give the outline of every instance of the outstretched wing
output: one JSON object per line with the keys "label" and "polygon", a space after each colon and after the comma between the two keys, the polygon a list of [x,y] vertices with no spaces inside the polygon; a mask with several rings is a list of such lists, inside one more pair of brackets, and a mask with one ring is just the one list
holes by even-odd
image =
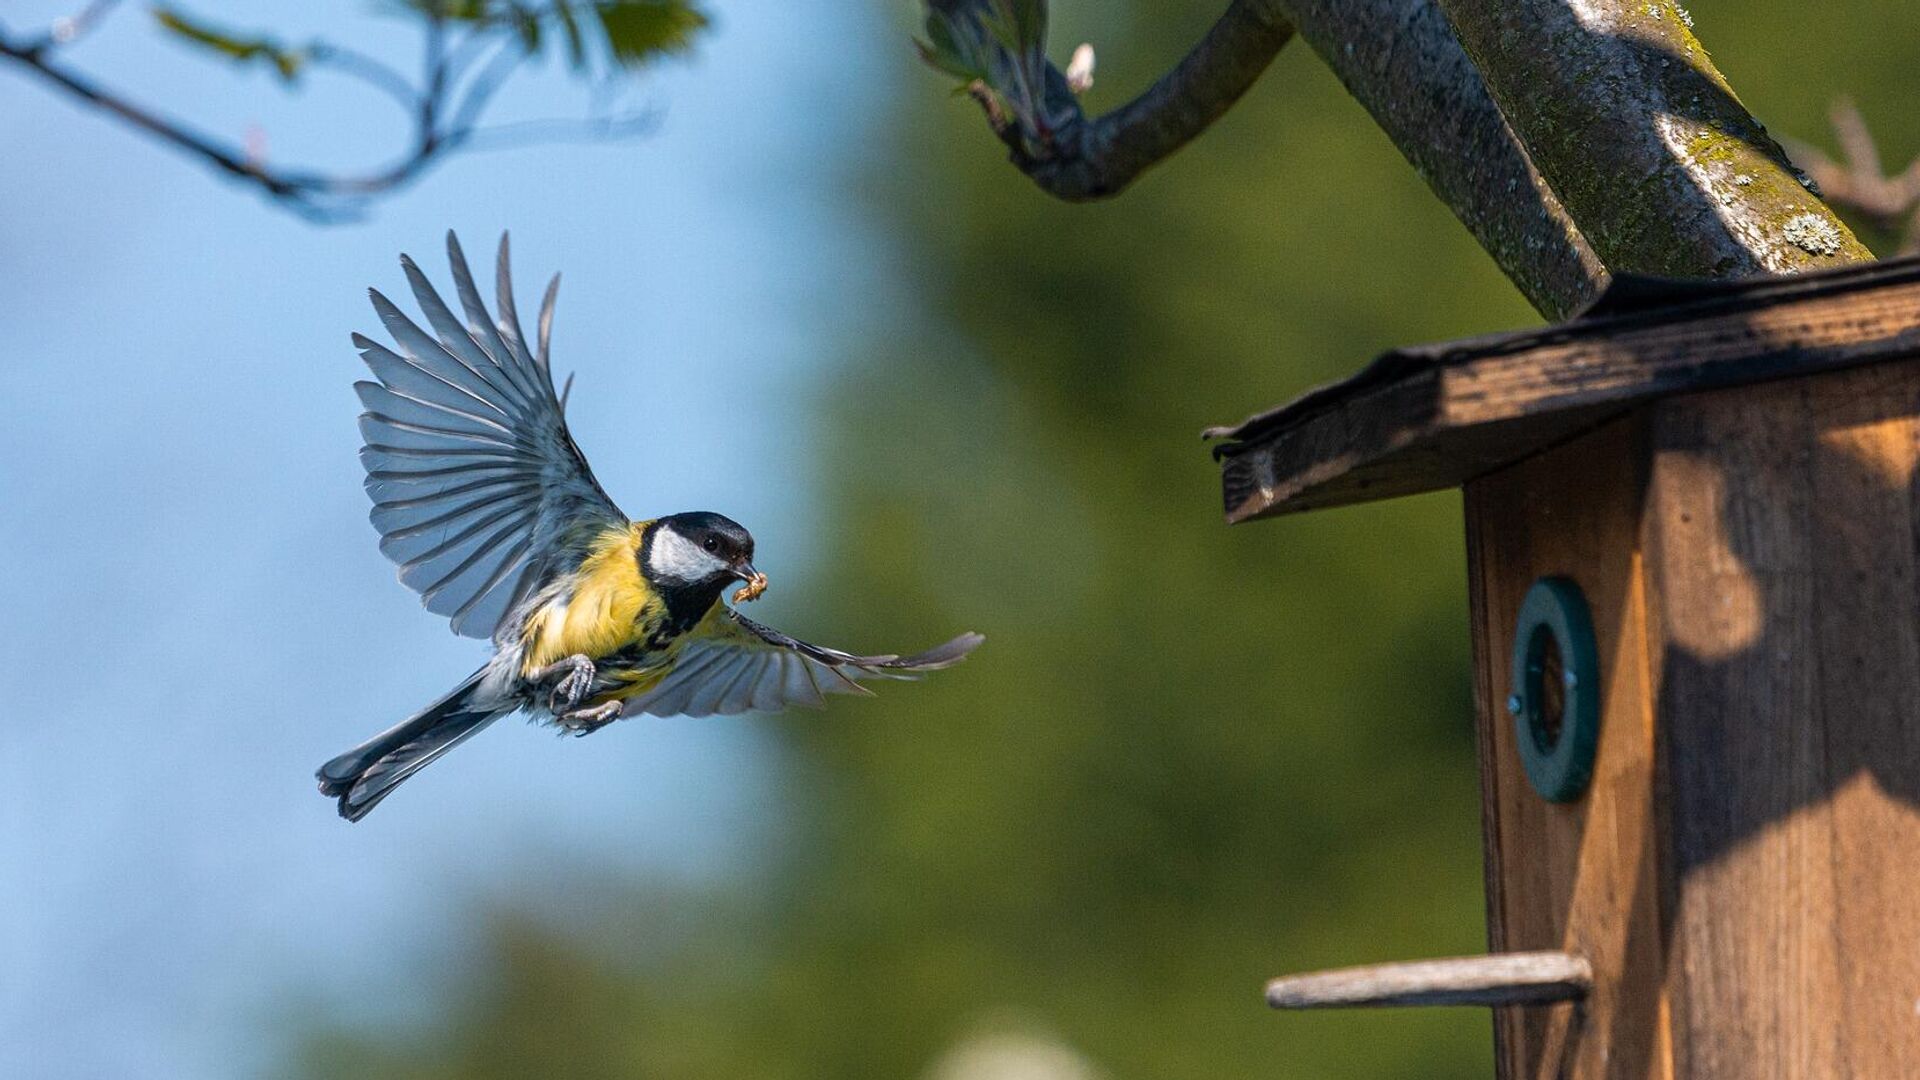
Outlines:
{"label": "outstretched wing", "polygon": [[623,714],[684,715],[694,717],[734,714],[750,710],[775,711],[791,706],[823,707],[825,693],[868,694],[856,680],[863,678],[913,679],[923,672],[947,668],[961,661],[985,639],[977,633],[967,633],[917,655],[904,657],[893,655],[860,656],[800,641],[728,609],[716,608],[690,635],[674,667],[658,684],[626,701]]}
{"label": "outstretched wing", "polygon": [[409,257],[400,258],[412,291],[433,333],[426,333],[378,291],[371,291],[372,304],[398,347],[397,353],[357,333],[352,339],[378,381],[354,384],[367,411],[360,416],[366,482],[382,552],[399,565],[399,579],[419,593],[428,610],[448,617],[456,634],[487,638],[521,599],[582,554],[597,534],[627,521],[602,490],[568,431],[550,373],[548,347],[558,276],[548,288],[539,317],[537,353],[531,351],[519,326],[511,289],[507,238],[500,239],[497,269],[497,324],[490,320],[455,236],[448,232],[448,256],[465,323],[455,316]]}

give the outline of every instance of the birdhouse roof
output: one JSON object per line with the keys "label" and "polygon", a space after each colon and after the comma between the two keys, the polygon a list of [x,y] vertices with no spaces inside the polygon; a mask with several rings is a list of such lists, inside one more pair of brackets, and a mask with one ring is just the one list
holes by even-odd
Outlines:
{"label": "birdhouse roof", "polygon": [[1618,276],[1592,305],[1567,322],[1541,328],[1391,350],[1346,379],[1313,389],[1283,406],[1205,432],[1221,465],[1226,512],[1229,522],[1401,496],[1454,486],[1527,457],[1656,397],[1920,356],[1920,258],[1857,265],[1814,274],[1720,282]]}

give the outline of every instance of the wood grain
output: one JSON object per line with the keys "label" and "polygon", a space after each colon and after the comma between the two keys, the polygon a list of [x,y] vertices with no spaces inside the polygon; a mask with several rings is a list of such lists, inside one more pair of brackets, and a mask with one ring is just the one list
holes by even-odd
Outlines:
{"label": "wood grain", "polygon": [[[1629,416],[1543,455],[1469,483],[1466,492],[1472,617],[1476,662],[1476,713],[1482,777],[1490,947],[1495,952],[1552,949],[1584,955],[1595,969],[1594,989],[1581,1009],[1501,1009],[1495,1015],[1497,1062],[1501,1077],[1665,1077],[1671,1075],[1658,888],[1659,816],[1656,811],[1653,716],[1648,684],[1643,581],[1638,553],[1644,457],[1641,421]],[[1579,584],[1592,611],[1599,655],[1603,712],[1594,778],[1587,794],[1572,804],[1549,804],[1528,785],[1519,757],[1514,722],[1506,710],[1513,629],[1523,596],[1535,579],[1563,574]]]}
{"label": "wood grain", "polygon": [[[1465,483],[1491,948],[1498,953],[1549,951],[1586,958],[1593,985],[1580,1003],[1495,1009],[1500,1076],[1733,1080],[1920,1076],[1920,487],[1920,260],[1799,280],[1710,289],[1678,308],[1626,308],[1548,330],[1391,354],[1361,375],[1234,429],[1222,476],[1232,520]],[[1575,803],[1550,804],[1528,786],[1505,707],[1512,629],[1526,589],[1547,574],[1572,578],[1591,606],[1600,651],[1603,716],[1593,785]],[[1288,995],[1357,993],[1349,982],[1283,986]]]}
{"label": "wood grain", "polygon": [[1689,289],[1686,302],[1580,320],[1553,328],[1391,352],[1357,376],[1214,435],[1230,440],[1221,447],[1223,491],[1229,522],[1451,487],[1528,456],[1647,401],[1679,393],[1739,385],[1920,356],[1920,261],[1909,260],[1796,279]]}
{"label": "wood grain", "polygon": [[1920,692],[1920,595],[1916,595],[1914,463],[1920,442],[1920,370],[1897,365],[1675,400],[1655,408],[1647,539],[1650,589],[1658,596],[1656,663],[1664,758],[1671,780],[1672,971],[1677,1059],[1686,1077],[1911,1076],[1920,1058]]}
{"label": "wood grain", "polygon": [[[1771,1078],[1908,1076],[1920,1060],[1920,492],[1920,364],[1891,364],[1670,399],[1466,486],[1492,949],[1557,949],[1589,958],[1595,985],[1581,1008],[1500,1009],[1495,1022],[1502,1077]],[[1527,786],[1504,707],[1511,628],[1527,586],[1548,573],[1576,580],[1593,610],[1603,676],[1603,722],[1593,787],[1575,804],[1550,805]]]}

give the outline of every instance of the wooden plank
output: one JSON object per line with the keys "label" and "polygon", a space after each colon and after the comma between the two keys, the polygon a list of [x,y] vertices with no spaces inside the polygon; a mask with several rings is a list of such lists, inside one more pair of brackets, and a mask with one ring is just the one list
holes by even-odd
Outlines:
{"label": "wooden plank", "polygon": [[1687,288],[1679,304],[1609,313],[1542,330],[1389,353],[1351,380],[1312,392],[1291,405],[1208,434],[1229,440],[1219,448],[1229,522],[1451,487],[1547,448],[1633,406],[1659,397],[1920,356],[1920,260],[1905,260],[1794,279]]}
{"label": "wooden plank", "polygon": [[[1655,759],[1645,637],[1645,602],[1638,550],[1644,453],[1639,418],[1629,416],[1547,453],[1467,484],[1466,500],[1476,680],[1476,711],[1482,778],[1490,948],[1496,952],[1549,949],[1584,955],[1595,970],[1591,997],[1579,1009],[1499,1009],[1494,1019],[1500,1077],[1671,1077],[1657,866],[1660,830],[1654,801]],[[1514,626],[1522,598],[1534,580],[1560,574],[1578,583],[1592,610],[1601,666],[1603,716],[1594,778],[1587,794],[1572,804],[1548,803],[1528,785],[1519,757],[1514,722],[1505,709]]]}
{"label": "wooden plank", "polygon": [[1646,538],[1662,758],[1669,781],[1672,846],[1667,873],[1676,1062],[1685,1077],[1909,1076],[1920,1057],[1920,930],[1920,594],[1916,590],[1915,462],[1920,442],[1920,369],[1901,364],[1667,401],[1652,409],[1652,458]]}
{"label": "wooden plank", "polygon": [[1266,990],[1267,1003],[1275,1009],[1302,1009],[1411,1006],[1512,1006],[1576,1001],[1586,997],[1592,985],[1592,967],[1585,958],[1560,952],[1538,951],[1381,964],[1288,976],[1269,981]]}
{"label": "wooden plank", "polygon": [[1854,1076],[1911,1072],[1920,1057],[1920,881],[1920,604],[1920,510],[1914,485],[1920,434],[1920,373],[1903,366],[1865,369],[1844,377],[1808,380],[1806,401],[1813,425],[1815,635],[1819,644],[1821,718],[1829,746],[1825,769],[1834,839],[1832,868],[1836,901],[1832,924],[1841,961],[1840,1032]]}

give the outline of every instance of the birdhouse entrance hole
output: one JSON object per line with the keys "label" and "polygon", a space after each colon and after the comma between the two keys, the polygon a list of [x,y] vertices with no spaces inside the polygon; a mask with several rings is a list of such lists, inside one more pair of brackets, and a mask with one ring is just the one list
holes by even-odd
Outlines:
{"label": "birdhouse entrance hole", "polygon": [[1541,796],[1557,803],[1578,799],[1590,780],[1599,737],[1598,664],[1590,613],[1579,589],[1570,579],[1552,577],[1537,580],[1524,598],[1514,634],[1515,650],[1512,661],[1512,690],[1506,704],[1517,725],[1516,742],[1530,783]]}
{"label": "birdhouse entrance hole", "polygon": [[1549,755],[1562,734],[1565,700],[1561,681],[1565,675],[1559,649],[1550,633],[1544,627],[1536,629],[1530,640],[1527,670],[1529,696],[1537,703],[1528,719],[1528,729],[1536,752]]}

